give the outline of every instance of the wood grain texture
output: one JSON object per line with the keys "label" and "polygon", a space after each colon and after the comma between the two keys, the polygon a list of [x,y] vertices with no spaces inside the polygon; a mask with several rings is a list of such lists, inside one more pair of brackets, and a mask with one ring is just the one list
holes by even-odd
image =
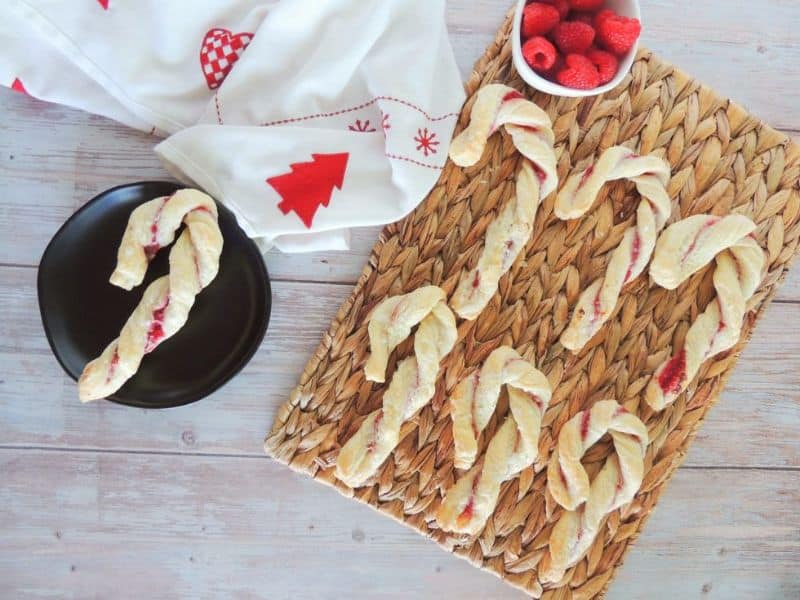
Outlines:
{"label": "wood grain texture", "polygon": [[[278,408],[297,381],[304,362],[318,344],[319,336],[351,290],[350,286],[294,282],[276,282],[273,287],[274,305],[266,341],[244,371],[224,388],[202,403],[161,412],[132,409],[105,402],[83,405],[76,402],[76,386],[58,367],[43,335],[35,297],[35,273],[34,269],[0,267],[0,303],[7,308],[9,323],[5,338],[0,341],[0,359],[16,377],[0,382],[0,412],[3,422],[0,432],[0,447],[28,446],[185,453],[262,455],[261,441]],[[686,464],[697,467],[781,467],[800,468],[800,451],[796,433],[800,415],[800,404],[788,401],[800,386],[800,355],[785,352],[771,341],[783,335],[800,336],[800,304],[776,302],[767,313],[721,400],[700,432]],[[746,421],[749,435],[736,439]],[[303,314],[301,328],[294,315]]]}
{"label": "wood grain texture", "polygon": [[[152,456],[65,451],[0,451],[0,469],[5,475],[1,489],[0,588],[12,597],[105,598],[343,598],[347,597],[391,599],[518,598],[520,593],[441,550],[417,534],[265,458]],[[611,598],[679,598],[706,597],[791,598],[800,594],[795,562],[800,547],[799,530],[800,472],[753,471],[743,490],[739,471],[680,471],[649,528],[654,533],[641,537]],[[763,569],[763,554],[771,557],[769,569]]]}
{"label": "wood grain texture", "polygon": [[[266,262],[276,283],[273,320],[265,343],[243,374],[210,399],[193,406],[153,414],[104,403],[86,407],[77,404],[74,384],[60,370],[43,337],[35,296],[35,267],[50,237],[74,210],[98,192],[121,183],[167,177],[151,150],[155,140],[106,120],[0,89],[0,264],[27,268],[0,267],[0,447],[0,579],[0,597],[112,597],[177,595],[203,597],[334,598],[339,590],[354,598],[403,597],[393,586],[413,589],[415,597],[512,598],[520,594],[447,555],[412,532],[260,457],[263,433],[359,273],[378,234],[378,227],[355,231],[350,252],[284,256],[270,252]],[[719,404],[712,411],[687,458],[612,588],[609,598],[787,598],[800,596],[800,585],[793,570],[800,553],[797,515],[800,430],[800,270],[794,269],[758,328]],[[796,29],[800,8],[792,0],[713,0],[692,4],[690,16],[672,0],[649,0],[644,3],[644,44],[796,138],[800,137],[800,104],[794,100],[800,81],[800,43]],[[494,35],[510,0],[449,0],[448,23],[459,67],[465,76]],[[314,565],[314,579],[300,569]],[[255,458],[221,457],[213,454],[259,456]]]}

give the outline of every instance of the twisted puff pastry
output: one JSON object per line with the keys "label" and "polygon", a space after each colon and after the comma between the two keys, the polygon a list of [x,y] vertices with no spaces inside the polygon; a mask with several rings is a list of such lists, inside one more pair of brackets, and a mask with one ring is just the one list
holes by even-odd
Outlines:
{"label": "twisted puff pastry", "polygon": [[734,346],[739,339],[748,302],[761,282],[765,265],[764,252],[750,235],[757,228],[749,218],[739,215],[720,217],[696,214],[670,226],[659,239],[650,271],[654,282],[667,289],[674,289],[716,257],[716,268],[712,277],[717,296],[689,328],[683,346],[676,354],[657,369],[646,390],[646,401],[654,410],[660,410],[675,401],[679,394],[685,390],[705,360]]}
{"label": "twisted puff pastry", "polygon": [[170,245],[173,241],[177,230],[187,215],[196,211],[208,211],[216,222],[218,215],[217,208],[212,198],[204,193],[193,189],[182,189],[169,196],[156,199],[137,207],[131,214],[118,251],[116,267],[110,278],[110,283],[128,291],[141,284],[149,263],[161,248]]}
{"label": "twisted puff pastry", "polygon": [[[549,543],[549,550],[540,567],[539,579],[543,582],[558,582],[567,569],[577,563],[598,535],[601,522],[606,515],[632,500],[641,485],[644,469],[643,460],[649,440],[648,432],[643,422],[613,400],[605,400],[596,403],[592,408],[579,413],[562,427],[556,448],[548,466],[547,481],[548,489],[555,500],[566,509],[553,529]],[[585,452],[607,433],[611,434],[616,453],[609,457],[591,484],[580,461]]]}
{"label": "twisted puff pastry", "polygon": [[652,156],[638,156],[626,148],[618,146],[607,149],[595,164],[569,178],[557,196],[555,207],[556,215],[563,219],[573,219],[581,216],[592,206],[600,189],[606,182],[619,179],[632,179],[642,199],[637,210],[636,223],[625,232],[622,240],[611,256],[605,276],[594,281],[580,296],[570,323],[560,339],[563,346],[577,352],[597,333],[613,312],[623,287],[643,273],[655,248],[657,236],[671,215],[671,202],[666,189],[671,173],[669,164],[662,159]]}
{"label": "twisted puff pastry", "polygon": [[477,438],[486,426],[497,405],[501,387],[507,384],[510,414],[490,442],[483,460],[457,481],[447,492],[437,514],[437,519],[441,527],[447,530],[467,534],[477,534],[483,527],[496,506],[502,482],[509,480],[536,460],[542,416],[550,401],[551,389],[546,377],[510,347],[500,347],[490,355],[480,370],[458,383],[451,399],[456,468],[465,469],[473,465],[477,452]]}
{"label": "twisted puff pastry", "polygon": [[515,146],[525,158],[517,178],[515,197],[505,205],[493,223],[488,227],[484,250],[475,269],[463,276],[451,300],[451,306],[460,317],[471,320],[477,317],[496,291],[499,280],[511,267],[530,237],[540,201],[557,187],[558,181],[554,148],[555,139],[550,119],[545,112],[514,89],[500,84],[493,84],[481,88],[471,111],[469,126],[453,140],[449,156],[459,166],[474,165],[482,155],[489,137],[503,125],[511,136]]}
{"label": "twisted puff pastry", "polygon": [[449,353],[456,341],[457,333],[454,315],[447,306],[444,292],[439,287],[427,286],[407,295],[387,299],[375,309],[369,323],[370,342],[373,353],[367,364],[368,376],[375,380],[383,380],[389,353],[400,342],[403,331],[407,335],[414,323],[421,320],[414,339],[414,354],[400,362],[387,390],[384,394],[382,407],[368,415],[356,433],[340,450],[336,467],[336,477],[351,487],[360,487],[373,475],[399,442],[401,426],[433,397],[441,359]]}
{"label": "twisted puff pastry", "polygon": [[[184,325],[197,294],[216,277],[223,240],[217,222],[217,211],[212,199],[204,194],[193,190],[183,190],[193,193],[180,195],[194,198],[196,209],[181,215],[186,227],[171,251],[169,256],[170,274],[156,280],[146,289],[140,302],[123,327],[119,337],[110,343],[99,357],[86,365],[78,383],[79,397],[84,402],[104,398],[114,393],[137,371],[144,355],[154,350],[159,344],[173,335]],[[149,222],[129,224],[119,253],[123,258],[125,266],[114,273],[126,273],[121,281],[128,283],[142,279],[138,274],[139,252],[145,253],[136,237],[127,234],[132,230],[143,230],[158,224],[157,219]],[[169,200],[157,199],[147,203],[132,213],[131,221],[149,218],[158,214],[157,207],[169,205]],[[159,241],[175,235],[157,234]]]}

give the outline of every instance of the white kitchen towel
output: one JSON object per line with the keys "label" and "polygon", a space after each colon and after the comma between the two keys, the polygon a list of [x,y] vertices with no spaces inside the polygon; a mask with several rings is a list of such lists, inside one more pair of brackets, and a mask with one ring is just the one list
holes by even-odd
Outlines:
{"label": "white kitchen towel", "polygon": [[0,79],[36,96],[92,110],[157,134],[174,134],[155,149],[170,171],[183,181],[202,187],[233,210],[248,235],[288,252],[346,247],[348,227],[388,223],[404,216],[420,202],[439,177],[464,94],[444,23],[444,0],[284,0],[277,2],[234,0],[135,0],[6,0],[0,16],[9,17],[0,27],[0,38],[10,50],[0,61]]}

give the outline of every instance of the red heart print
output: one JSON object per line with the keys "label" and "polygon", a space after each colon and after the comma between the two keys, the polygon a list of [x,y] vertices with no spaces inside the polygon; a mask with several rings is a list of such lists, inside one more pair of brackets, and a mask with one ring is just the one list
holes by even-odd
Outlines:
{"label": "red heart print", "polygon": [[236,62],[241,56],[251,41],[254,34],[246,33],[233,34],[230,30],[215,27],[207,32],[202,43],[200,54],[201,67],[209,89],[214,90],[220,86]]}

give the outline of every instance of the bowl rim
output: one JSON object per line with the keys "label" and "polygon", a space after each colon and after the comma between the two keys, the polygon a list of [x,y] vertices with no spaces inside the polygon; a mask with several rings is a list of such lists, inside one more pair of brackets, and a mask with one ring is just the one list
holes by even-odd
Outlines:
{"label": "bowl rim", "polygon": [[[527,64],[522,54],[521,25],[523,11],[529,0],[518,0],[515,12],[512,33],[512,57],[515,69],[522,79],[529,85],[535,89],[551,95],[565,97],[588,97],[600,95],[617,87],[629,73],[635,60],[639,48],[640,40],[639,38],[632,48],[620,63],[619,71],[611,81],[591,90],[581,90],[567,87],[551,81],[539,75]],[[641,9],[639,0],[630,0],[633,14],[624,15],[638,19],[641,23]]]}

